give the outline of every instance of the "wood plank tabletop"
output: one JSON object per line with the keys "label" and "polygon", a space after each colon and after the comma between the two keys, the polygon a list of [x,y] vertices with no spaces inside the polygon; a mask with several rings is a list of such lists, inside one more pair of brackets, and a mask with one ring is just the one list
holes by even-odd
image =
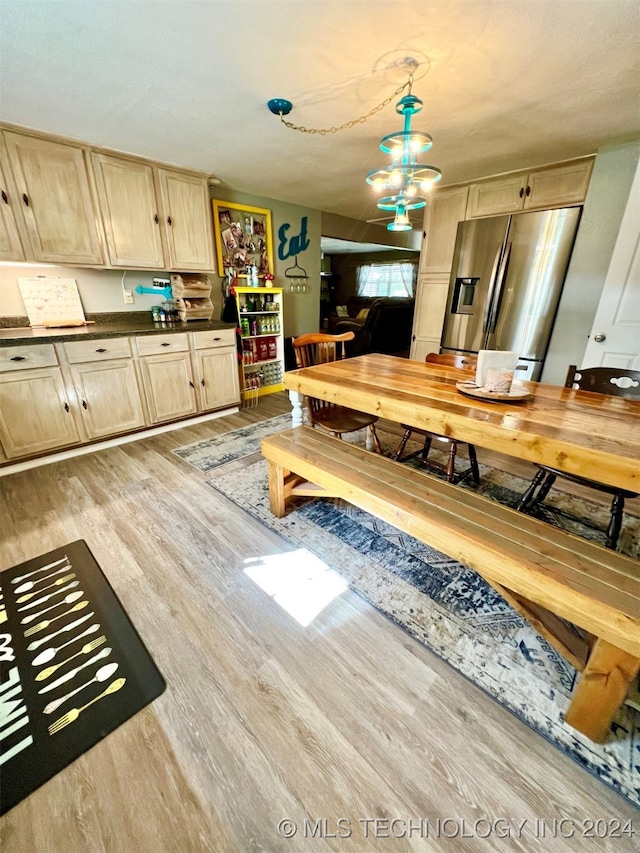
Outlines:
{"label": "wood plank tabletop", "polygon": [[389,420],[446,435],[528,461],[552,466],[564,471],[632,491],[640,492],[640,402],[612,396],[568,389],[561,386],[525,381],[520,384],[532,394],[530,400],[515,402],[489,402],[464,395],[455,386],[466,374],[456,369],[380,354],[370,354],[340,361],[287,372],[284,378],[285,388],[380,416]]}

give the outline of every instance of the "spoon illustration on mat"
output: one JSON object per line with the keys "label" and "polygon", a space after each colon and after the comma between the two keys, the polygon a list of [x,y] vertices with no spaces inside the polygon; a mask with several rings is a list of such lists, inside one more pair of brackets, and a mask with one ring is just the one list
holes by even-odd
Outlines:
{"label": "spoon illustration on mat", "polygon": [[77,657],[91,652],[106,642],[106,636],[103,635],[85,644],[82,649],[69,657],[65,660],[59,663],[46,668],[42,670],[36,675],[35,680],[40,681],[46,680],[50,676],[59,669]]}
{"label": "spoon illustration on mat", "polygon": [[109,679],[116,671],[119,665],[118,663],[113,663],[102,666],[98,669],[94,677],[79,687],[62,697],[51,702],[45,706],[43,713],[48,714],[52,713],[62,704],[70,698],[94,683],[100,683]]}
{"label": "spoon illustration on mat", "polygon": [[89,603],[87,599],[76,604],[71,608],[65,612],[57,616],[50,619],[44,620],[29,628],[24,633],[25,637],[30,636],[48,627],[54,622],[61,618],[63,618],[74,612],[84,609]]}
{"label": "spoon illustration on mat", "polygon": [[79,581],[76,580],[47,595],[44,596],[21,607],[17,608],[18,612],[22,612],[44,603],[57,595],[68,590],[79,586]]}
{"label": "spoon illustration on mat", "polygon": [[52,568],[65,562],[68,562],[68,558],[66,556],[61,559],[48,564],[38,569],[28,573],[12,579],[11,583],[15,584],[20,582],[34,575]]}
{"label": "spoon illustration on mat", "polygon": [[97,631],[100,626],[98,623],[94,623],[79,635],[64,643],[57,647],[50,647],[42,651],[32,662],[32,666],[39,666],[52,660],[58,652],[67,646]]}
{"label": "spoon illustration on mat", "polygon": [[73,593],[69,593],[66,597],[57,603],[40,611],[38,611],[25,617],[21,620],[21,624],[26,624],[42,616],[46,613],[61,606],[61,605],[73,603],[79,600],[84,593],[81,590]]}
{"label": "spoon illustration on mat", "polygon": [[54,572],[51,573],[43,578],[38,579],[26,582],[14,590],[14,594],[20,594],[28,591],[34,588],[38,584],[48,579],[64,572],[68,572],[71,566],[63,566],[63,567]]}
{"label": "spoon illustration on mat", "polygon": [[39,690],[37,694],[44,694],[56,688],[60,685],[70,680],[82,669],[110,655],[112,651],[111,647],[107,647],[84,663],[78,666],[61,676],[49,685]]}
{"label": "spoon illustration on mat", "polygon": [[[75,573],[71,573],[59,579],[53,583],[41,589],[34,592],[28,593],[16,599],[16,603],[20,604],[25,602],[38,595],[47,589],[64,584],[76,577]],[[18,592],[20,588],[15,592]]]}

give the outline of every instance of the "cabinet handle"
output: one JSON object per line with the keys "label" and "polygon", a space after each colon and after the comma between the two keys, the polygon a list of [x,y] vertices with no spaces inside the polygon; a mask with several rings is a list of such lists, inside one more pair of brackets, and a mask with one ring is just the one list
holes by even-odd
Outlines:
{"label": "cabinet handle", "polygon": [[204,377],[202,380],[201,378],[201,383],[202,387],[205,387],[205,382]]}
{"label": "cabinet handle", "polygon": [[172,224],[172,220],[171,216],[168,216],[167,218],[167,222],[170,227]]}
{"label": "cabinet handle", "polygon": [[157,225],[159,222],[159,218],[157,212],[154,216],[154,221]]}
{"label": "cabinet handle", "polygon": [[26,360],[26,358],[22,356],[15,356],[10,359],[12,361],[18,362]]}
{"label": "cabinet handle", "polygon": [[171,344],[168,342],[162,342],[160,345],[160,346],[165,347],[169,347]]}
{"label": "cabinet handle", "polygon": [[28,206],[29,206],[29,200],[28,196],[24,193],[23,194],[23,200],[25,205]]}
{"label": "cabinet handle", "polygon": [[531,192],[531,190],[530,186],[527,186],[526,191],[526,195],[527,197],[530,196]]}
{"label": "cabinet handle", "polygon": [[195,389],[195,385],[194,384],[190,379],[189,383],[190,387]]}
{"label": "cabinet handle", "polygon": [[65,400],[64,407],[65,410],[68,414],[70,410],[70,409],[68,404]]}
{"label": "cabinet handle", "polygon": [[214,337],[213,341],[219,341],[222,339],[219,337]]}
{"label": "cabinet handle", "polygon": [[108,351],[104,348],[97,348],[96,351],[98,353],[103,353]]}
{"label": "cabinet handle", "polygon": [[519,197],[522,198],[523,198],[525,191],[523,187],[521,187],[519,193]]}
{"label": "cabinet handle", "polygon": [[84,400],[82,400],[82,405],[85,410],[88,409],[88,406],[86,401]]}
{"label": "cabinet handle", "polygon": [[8,204],[8,198],[6,193],[3,189],[1,193],[2,200],[3,200],[5,204]]}

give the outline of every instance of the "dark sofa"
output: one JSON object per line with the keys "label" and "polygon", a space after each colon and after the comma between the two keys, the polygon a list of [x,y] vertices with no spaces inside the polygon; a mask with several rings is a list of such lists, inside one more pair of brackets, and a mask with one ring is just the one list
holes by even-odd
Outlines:
{"label": "dark sofa", "polygon": [[408,357],[411,343],[413,319],[415,303],[413,299],[388,298],[378,298],[373,300],[364,323],[356,322],[351,319],[343,319],[336,323],[333,333],[338,334],[348,331],[354,331],[355,336],[354,340],[346,344],[348,357],[375,352]]}

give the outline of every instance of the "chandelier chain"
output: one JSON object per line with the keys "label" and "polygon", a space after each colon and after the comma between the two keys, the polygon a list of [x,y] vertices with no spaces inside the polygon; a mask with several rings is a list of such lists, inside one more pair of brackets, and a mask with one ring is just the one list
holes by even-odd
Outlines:
{"label": "chandelier chain", "polygon": [[362,124],[368,119],[383,109],[398,95],[408,88],[410,94],[413,81],[413,74],[410,74],[408,80],[396,89],[395,92],[365,114],[356,119],[343,123],[342,125],[319,129],[313,128],[308,128],[302,125],[297,125],[284,119],[283,114],[279,113],[281,122],[290,129],[311,134],[318,134],[323,136],[330,133],[336,133],[342,130],[351,128],[358,124]]}

